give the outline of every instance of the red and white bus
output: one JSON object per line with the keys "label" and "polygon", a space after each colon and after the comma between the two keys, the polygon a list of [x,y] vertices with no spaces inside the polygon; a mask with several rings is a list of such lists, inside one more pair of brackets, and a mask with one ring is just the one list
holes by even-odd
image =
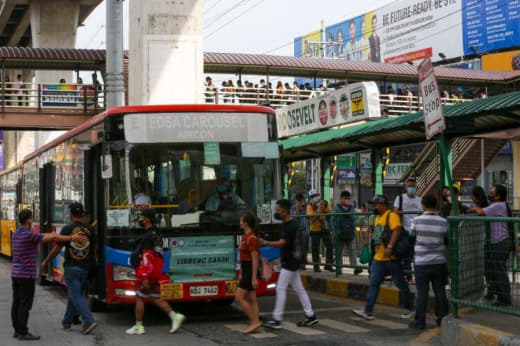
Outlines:
{"label": "red and white bus", "polygon": [[[36,228],[43,232],[59,232],[69,221],[68,205],[75,200],[84,203],[97,232],[97,266],[89,283],[89,294],[95,306],[134,303],[135,274],[129,263],[129,257],[139,232],[138,220],[141,208],[152,207],[162,216],[158,226],[164,241],[165,264],[161,284],[161,296],[168,301],[232,300],[235,293],[239,266],[237,251],[241,232],[238,223],[240,213],[246,209],[260,211],[263,216],[262,233],[274,230],[276,226],[270,223],[271,204],[281,196],[281,178],[274,111],[270,108],[254,106],[210,105],[167,105],[163,106],[136,106],[115,108],[98,115],[27,156],[23,162],[21,204],[34,210]],[[63,282],[63,251],[41,274],[42,281]],[[224,208],[209,208],[207,204],[224,181],[228,194],[241,203],[228,205]],[[276,272],[269,282],[259,281],[258,295],[274,295],[277,277]],[[263,257],[278,257],[273,249],[262,248]],[[42,259],[50,250],[50,246],[41,250]]]}

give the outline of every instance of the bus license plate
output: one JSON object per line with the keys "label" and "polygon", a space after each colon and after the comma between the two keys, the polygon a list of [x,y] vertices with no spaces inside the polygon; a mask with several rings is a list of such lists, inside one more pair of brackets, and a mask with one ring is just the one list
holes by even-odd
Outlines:
{"label": "bus license plate", "polygon": [[218,294],[218,288],[217,284],[212,286],[194,286],[190,287],[190,296],[194,297],[197,296],[217,296]]}

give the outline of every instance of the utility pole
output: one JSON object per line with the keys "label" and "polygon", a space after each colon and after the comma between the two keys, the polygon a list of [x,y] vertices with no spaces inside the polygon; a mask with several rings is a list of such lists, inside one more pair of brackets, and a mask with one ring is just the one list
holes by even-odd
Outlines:
{"label": "utility pole", "polygon": [[124,0],[106,0],[106,62],[105,101],[107,109],[125,105],[124,98],[125,93],[124,86],[123,55],[123,4]]}

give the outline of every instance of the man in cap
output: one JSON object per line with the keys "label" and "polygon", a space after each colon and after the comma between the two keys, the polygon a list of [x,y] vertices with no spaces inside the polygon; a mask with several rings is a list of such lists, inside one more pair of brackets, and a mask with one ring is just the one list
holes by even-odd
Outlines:
{"label": "man in cap", "polygon": [[307,206],[307,214],[309,217],[309,224],[312,246],[312,259],[315,272],[320,272],[320,259],[319,255],[320,241],[322,238],[326,251],[326,264],[324,269],[330,271],[334,271],[332,267],[333,260],[332,245],[329,230],[324,227],[327,223],[326,217],[312,216],[318,214],[326,214],[330,213],[330,208],[325,209],[324,204],[321,199],[320,193],[313,189],[309,193],[309,202]]}
{"label": "man in cap", "polygon": [[233,186],[226,177],[222,177],[218,180],[217,191],[209,197],[205,204],[205,210],[208,211],[213,212],[229,210],[236,210],[239,205],[243,205],[247,204],[233,191]]}
{"label": "man in cap", "polygon": [[[364,309],[352,309],[353,313],[367,320],[374,320],[373,308],[378,296],[380,286],[384,279],[385,275],[392,275],[392,280],[399,290],[400,300],[406,310],[401,316],[402,320],[410,318],[413,303],[412,298],[407,282],[405,281],[400,261],[395,255],[393,250],[396,245],[400,235],[401,229],[401,221],[399,215],[388,209],[387,204],[387,197],[380,195],[376,195],[370,202],[373,206],[374,211],[377,215],[374,224],[374,228],[373,239],[376,246],[376,251],[371,266],[371,272],[366,305]],[[389,237],[390,238],[386,244],[384,239]],[[383,234],[387,232],[387,237]]]}
{"label": "man in cap", "polygon": [[[65,244],[64,278],[67,286],[68,304],[62,322],[63,329],[69,330],[74,318],[79,314],[83,323],[81,334],[89,334],[97,325],[83,295],[83,287],[88,277],[88,273],[93,256],[95,256],[95,235],[94,230],[90,226],[83,223],[84,217],[84,209],[82,204],[77,201],[69,205],[71,223],[63,227],[60,234],[66,236],[72,236],[78,234],[83,236],[82,241],[74,241]],[[51,252],[41,265],[44,266],[60,252],[63,245],[57,245]]]}
{"label": "man in cap", "polygon": [[184,315],[174,312],[168,303],[160,298],[160,285],[159,281],[162,276],[162,269],[164,265],[163,244],[162,238],[154,224],[158,221],[154,209],[147,208],[142,211],[139,222],[140,226],[144,228],[145,233],[138,238],[136,249],[139,253],[139,265],[135,268],[136,276],[136,301],[135,312],[136,324],[125,332],[128,334],[135,335],[145,334],[145,330],[143,324],[145,305],[144,299],[148,298],[150,302],[157,306],[169,316],[172,322],[170,333],[175,333],[181,326],[185,319]]}

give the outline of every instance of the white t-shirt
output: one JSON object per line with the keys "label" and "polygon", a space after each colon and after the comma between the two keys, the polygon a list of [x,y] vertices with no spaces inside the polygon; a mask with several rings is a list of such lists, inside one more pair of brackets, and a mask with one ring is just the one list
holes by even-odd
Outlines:
{"label": "white t-shirt", "polygon": [[[402,212],[423,212],[422,205],[422,198],[418,196],[413,197],[415,198],[411,198],[405,193],[401,194],[402,198]],[[409,233],[411,229],[411,223],[414,218],[419,215],[411,214],[405,214],[402,218],[403,224],[403,228]],[[399,196],[397,196],[394,202],[394,208],[399,208],[400,206],[399,200]]]}

